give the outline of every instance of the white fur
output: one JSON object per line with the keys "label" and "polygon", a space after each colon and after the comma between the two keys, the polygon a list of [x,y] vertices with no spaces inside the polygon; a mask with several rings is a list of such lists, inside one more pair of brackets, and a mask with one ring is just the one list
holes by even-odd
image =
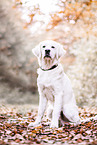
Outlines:
{"label": "white fur", "polygon": [[[72,122],[76,124],[80,123],[80,119],[78,113],[78,109],[76,105],[76,102],[71,85],[71,83],[69,79],[66,74],[65,74],[61,65],[59,62],[59,58],[66,53],[62,46],[58,43],[54,41],[51,40],[47,40],[42,42],[32,50],[34,54],[38,57],[39,65],[41,68],[38,69],[38,77],[37,82],[39,94],[39,104],[38,115],[36,120],[34,123],[30,123],[29,126],[38,126],[40,123],[45,111],[47,104],[48,101],[50,105],[49,110],[50,111],[47,111],[49,117],[52,113],[52,118],[50,127],[53,128],[55,127],[58,128],[58,124],[60,116],[60,112],[63,111],[63,113],[70,122]],[[50,49],[50,54],[51,58],[44,58],[46,49]],[[47,69],[51,68],[51,67],[56,64],[58,64],[58,66],[52,70],[44,71],[41,69]],[[43,48],[44,44],[47,47]],[[56,48],[51,48],[53,46]]]}

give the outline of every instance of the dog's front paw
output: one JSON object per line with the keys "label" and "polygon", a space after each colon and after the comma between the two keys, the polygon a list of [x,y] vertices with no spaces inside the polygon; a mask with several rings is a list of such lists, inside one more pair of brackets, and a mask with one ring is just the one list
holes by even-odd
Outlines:
{"label": "dog's front paw", "polygon": [[58,128],[59,126],[57,125],[59,124],[55,122],[51,122],[50,128]]}
{"label": "dog's front paw", "polygon": [[29,124],[28,127],[36,127],[40,125],[41,124],[37,122],[33,122]]}

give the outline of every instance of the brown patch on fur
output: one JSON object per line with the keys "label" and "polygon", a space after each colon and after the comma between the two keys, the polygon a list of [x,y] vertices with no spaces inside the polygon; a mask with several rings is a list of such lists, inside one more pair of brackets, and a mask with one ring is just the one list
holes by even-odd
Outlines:
{"label": "brown patch on fur", "polygon": [[61,75],[62,75],[63,72],[62,71],[58,74]]}

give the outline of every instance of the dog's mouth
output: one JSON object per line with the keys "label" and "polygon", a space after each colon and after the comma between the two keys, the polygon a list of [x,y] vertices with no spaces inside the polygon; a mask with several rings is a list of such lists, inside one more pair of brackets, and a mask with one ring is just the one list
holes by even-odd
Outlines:
{"label": "dog's mouth", "polygon": [[44,59],[46,58],[48,58],[52,59],[50,55],[46,55],[45,54]]}

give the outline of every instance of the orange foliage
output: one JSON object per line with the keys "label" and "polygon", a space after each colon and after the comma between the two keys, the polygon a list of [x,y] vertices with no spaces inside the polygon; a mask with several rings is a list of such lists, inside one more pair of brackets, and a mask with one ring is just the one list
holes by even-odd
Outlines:
{"label": "orange foliage", "polygon": [[[90,23],[91,23],[91,21],[89,22],[89,19],[93,17],[94,17],[93,10],[92,12],[92,7],[93,5],[97,6],[97,1],[93,0],[83,1],[82,2],[76,1],[77,2],[65,1],[65,2],[62,0],[58,1],[61,3],[57,4],[60,6],[60,11],[56,12],[52,14],[50,14],[51,19],[47,26],[47,29],[45,30],[49,30],[53,28],[59,24],[60,22],[64,21],[68,21],[72,20],[75,21],[76,24],[77,20],[81,19],[85,22]],[[25,29],[30,25],[31,25],[33,21],[33,17],[38,13],[38,15],[41,15],[41,12],[39,7],[36,6],[32,8],[31,13],[27,16],[30,18],[30,22],[27,22],[24,27]],[[15,5],[12,7],[15,8],[20,5],[21,7],[22,3],[21,0],[13,0],[15,1]]]}
{"label": "orange foliage", "polygon": [[[53,14],[52,16],[51,14],[51,20],[49,24],[47,25],[47,29],[45,30],[48,30],[55,27],[55,26],[59,24],[62,20],[57,14]],[[48,29],[49,25],[51,25],[50,29],[49,27]]]}
{"label": "orange foliage", "polygon": [[77,22],[77,20],[81,18],[82,19],[85,21],[88,17],[88,19],[93,17],[94,15],[91,8],[92,4],[97,5],[97,1],[89,0],[91,1],[86,2],[82,2],[68,3],[67,1],[65,2],[61,2],[65,5],[59,7],[62,9],[60,11],[56,13],[51,15],[51,20],[47,27],[48,27],[47,30],[51,29],[57,25],[60,23],[58,22],[64,21],[75,20],[73,21]]}

